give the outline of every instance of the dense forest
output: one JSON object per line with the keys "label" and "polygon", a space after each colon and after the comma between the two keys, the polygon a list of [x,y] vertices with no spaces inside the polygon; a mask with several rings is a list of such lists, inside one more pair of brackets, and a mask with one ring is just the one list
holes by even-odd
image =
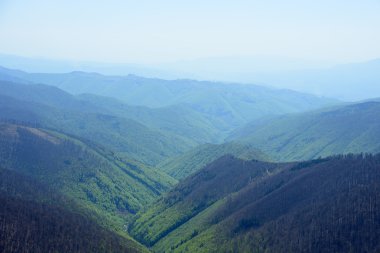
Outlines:
{"label": "dense forest", "polygon": [[298,163],[276,164],[241,160],[230,156],[226,156],[214,162],[179,184],[161,200],[146,211],[139,214],[131,230],[132,235],[149,245],[157,252],[315,252],[378,252],[379,246],[380,197],[378,193],[380,185],[380,155],[345,155]]}
{"label": "dense forest", "polygon": [[380,108],[378,100],[349,103],[286,90],[279,90],[253,85],[187,80],[165,80],[132,76],[106,76],[94,73],[77,72],[58,74],[30,73],[0,67],[0,252],[208,252],[378,252],[380,232],[380,154],[380,126],[378,118]]}

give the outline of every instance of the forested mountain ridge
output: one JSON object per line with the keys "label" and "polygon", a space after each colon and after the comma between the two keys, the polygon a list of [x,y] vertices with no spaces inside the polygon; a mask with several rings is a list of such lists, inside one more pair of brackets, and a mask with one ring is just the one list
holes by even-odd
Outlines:
{"label": "forested mountain ridge", "polygon": [[11,169],[21,174],[43,183],[62,194],[71,198],[80,206],[86,209],[91,210],[99,216],[98,222],[102,225],[123,232],[123,227],[126,223],[128,218],[147,204],[153,201],[162,193],[174,185],[176,181],[165,174],[137,163],[123,159],[95,144],[83,141],[54,131],[7,123],[0,123],[0,166]]}
{"label": "forested mountain ridge", "polygon": [[320,156],[324,157],[336,154],[369,152],[374,153],[380,152],[380,117],[380,103],[375,101],[364,102],[334,107],[333,108],[298,114],[286,115],[264,120],[253,122],[245,127],[234,132],[227,140],[235,140],[250,144],[266,153],[275,159],[284,161],[295,160],[306,160],[316,158]]}
{"label": "forested mountain ridge", "polygon": [[[229,156],[223,157],[186,179],[149,209],[139,214],[137,219],[131,229],[131,233],[142,242],[148,245],[153,245],[154,252],[364,252],[377,252],[380,248],[379,240],[380,200],[380,155],[345,155],[299,163],[273,164],[253,161],[247,162]],[[236,173],[246,180],[244,184],[238,184],[229,191],[222,191],[236,181],[230,173]],[[236,168],[244,168],[244,171],[256,171],[256,174],[242,173],[235,172]],[[166,222],[164,217],[170,217],[177,221],[173,223]],[[221,173],[224,181],[219,183]],[[188,210],[182,214],[180,210]]]}

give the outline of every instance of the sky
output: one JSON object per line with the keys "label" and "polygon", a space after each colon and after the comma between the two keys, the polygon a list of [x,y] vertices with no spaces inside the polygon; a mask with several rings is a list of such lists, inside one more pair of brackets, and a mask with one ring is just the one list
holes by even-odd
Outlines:
{"label": "sky", "polygon": [[215,57],[268,55],[335,62],[352,62],[363,61],[380,57],[380,0],[374,0],[248,0],[138,0],[133,1],[125,0],[0,0],[0,53],[35,57],[121,63],[161,63]]}

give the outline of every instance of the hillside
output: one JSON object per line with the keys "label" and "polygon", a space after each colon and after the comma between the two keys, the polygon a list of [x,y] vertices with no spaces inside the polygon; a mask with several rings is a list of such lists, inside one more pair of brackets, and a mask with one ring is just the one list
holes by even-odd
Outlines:
{"label": "hillside", "polygon": [[246,143],[249,143],[278,160],[286,161],[293,160],[306,160],[319,157],[320,156],[324,157],[336,154],[370,152],[380,152],[380,120],[378,116],[380,113],[380,103],[371,101],[367,102],[336,107],[329,109],[305,113],[301,114],[287,115],[271,119],[253,122],[245,127],[234,132],[228,139],[231,140],[239,140]]}
{"label": "hillside", "polygon": [[177,157],[171,158],[159,164],[157,168],[161,169],[163,171],[173,177],[177,179],[183,179],[206,166],[206,165],[223,156],[228,154],[242,159],[249,160],[254,159],[264,161],[269,161],[270,159],[268,156],[259,150],[255,149],[252,145],[243,144],[235,142],[229,142],[221,144],[207,144],[201,145]]}
{"label": "hillside", "polygon": [[130,230],[135,237],[147,245],[153,245],[154,252],[377,252],[380,248],[379,240],[380,198],[380,156],[346,155],[300,163],[275,164],[252,161],[248,162],[228,156],[223,157],[186,179],[149,209],[141,213]]}
{"label": "hillside", "polygon": [[146,252],[143,247],[139,245],[134,241],[123,236],[117,234],[96,224],[86,211],[79,208],[71,201],[53,191],[48,187],[28,177],[19,174],[12,170],[0,169],[0,200],[2,204],[0,206],[0,246],[1,252],[34,252],[38,253],[51,252],[113,252],[117,253],[122,252]]}
{"label": "hillside", "polygon": [[95,144],[80,140],[54,131],[6,123],[0,123],[0,167],[9,168],[21,174],[32,178],[47,185],[56,191],[74,200],[80,206],[85,209],[91,210],[101,217],[96,221],[105,227],[109,227],[117,231],[121,231],[127,220],[144,206],[155,200],[162,192],[166,191],[175,184],[175,180],[166,175],[137,163],[123,159]]}

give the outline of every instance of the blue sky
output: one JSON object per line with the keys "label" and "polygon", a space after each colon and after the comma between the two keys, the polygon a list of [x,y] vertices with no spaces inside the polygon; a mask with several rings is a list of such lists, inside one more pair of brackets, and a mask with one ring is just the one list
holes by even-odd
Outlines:
{"label": "blue sky", "polygon": [[362,61],[380,57],[380,0],[320,0],[316,1],[302,0],[278,0],[252,1],[234,0],[227,1],[201,0],[184,1],[178,0],[142,0],[136,1],[102,0],[0,0],[0,53],[37,57],[112,62],[155,63],[213,57],[271,55],[304,59],[344,62]]}

